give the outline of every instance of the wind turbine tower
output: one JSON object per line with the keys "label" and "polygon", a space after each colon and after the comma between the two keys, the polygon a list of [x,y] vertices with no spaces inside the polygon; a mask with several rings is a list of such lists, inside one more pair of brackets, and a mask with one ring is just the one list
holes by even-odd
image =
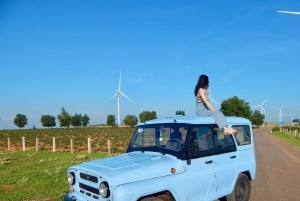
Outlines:
{"label": "wind turbine tower", "polygon": [[285,105],[280,106],[282,107],[274,107],[279,110],[279,123],[282,123],[283,112],[282,111],[285,106]]}
{"label": "wind turbine tower", "polygon": [[129,100],[130,101],[132,100],[126,96],[121,90],[121,72],[120,74],[119,83],[118,88],[112,98],[112,99],[116,97],[117,97],[117,125],[119,126],[121,125],[120,120],[120,96],[122,96]]}

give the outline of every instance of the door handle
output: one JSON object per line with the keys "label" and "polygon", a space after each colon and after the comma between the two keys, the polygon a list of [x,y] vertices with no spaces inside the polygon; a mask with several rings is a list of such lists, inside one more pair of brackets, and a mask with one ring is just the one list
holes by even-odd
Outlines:
{"label": "door handle", "polygon": [[230,159],[232,159],[236,158],[236,155],[232,156],[230,156]]}
{"label": "door handle", "polygon": [[205,161],[205,164],[209,164],[213,163],[213,160],[208,160],[210,161]]}

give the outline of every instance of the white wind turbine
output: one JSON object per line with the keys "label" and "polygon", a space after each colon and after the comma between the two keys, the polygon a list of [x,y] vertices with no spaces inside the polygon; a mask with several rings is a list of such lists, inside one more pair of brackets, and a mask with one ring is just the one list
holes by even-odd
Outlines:
{"label": "white wind turbine", "polygon": [[132,100],[124,94],[121,90],[121,74],[120,72],[119,84],[118,88],[112,98],[112,99],[116,97],[117,97],[117,123],[119,127],[120,125],[120,97],[121,95],[130,101]]}
{"label": "white wind turbine", "polygon": [[282,107],[276,107],[274,108],[279,110],[279,123],[283,122],[282,121],[283,113],[282,111],[285,106],[285,105],[280,106]]}
{"label": "white wind turbine", "polygon": [[252,107],[259,107],[259,109],[260,113],[266,115],[266,112],[264,107],[266,100],[265,98],[263,102],[262,103],[262,104],[254,106]]}

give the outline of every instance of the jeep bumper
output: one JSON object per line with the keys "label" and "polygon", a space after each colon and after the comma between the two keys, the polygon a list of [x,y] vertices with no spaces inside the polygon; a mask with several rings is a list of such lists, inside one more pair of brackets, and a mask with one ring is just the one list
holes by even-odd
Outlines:
{"label": "jeep bumper", "polygon": [[72,193],[65,193],[63,197],[64,201],[83,201],[83,198],[76,196]]}

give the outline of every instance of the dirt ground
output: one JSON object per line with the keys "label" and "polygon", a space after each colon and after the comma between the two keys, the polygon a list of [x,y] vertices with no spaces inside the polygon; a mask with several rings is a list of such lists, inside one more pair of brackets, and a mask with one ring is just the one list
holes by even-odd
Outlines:
{"label": "dirt ground", "polygon": [[254,135],[256,152],[257,169],[256,176],[256,180],[252,184],[252,191],[250,197],[250,201],[300,201],[300,147],[295,146],[287,143],[268,133],[267,129],[262,128],[254,131]]}

